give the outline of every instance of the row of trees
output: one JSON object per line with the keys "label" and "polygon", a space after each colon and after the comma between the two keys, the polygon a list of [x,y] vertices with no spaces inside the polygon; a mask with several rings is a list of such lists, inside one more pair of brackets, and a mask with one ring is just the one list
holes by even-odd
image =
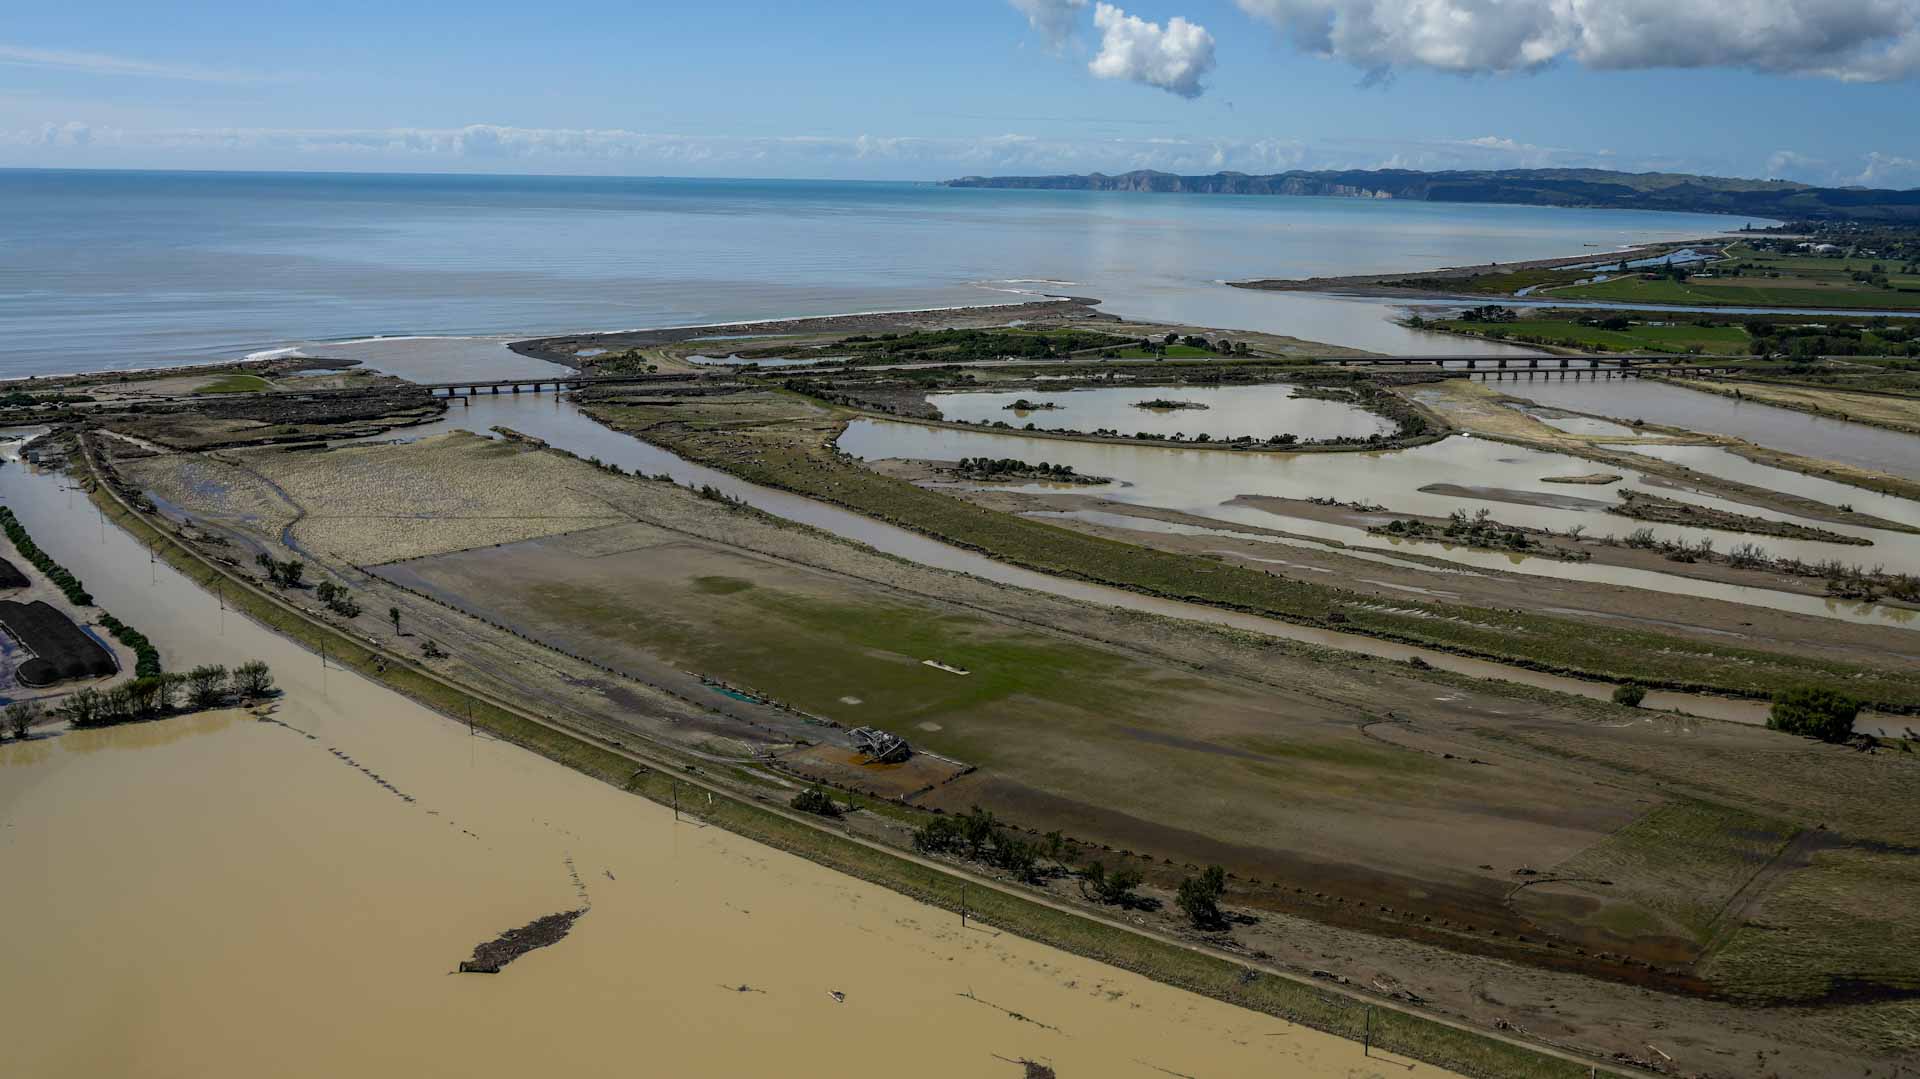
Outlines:
{"label": "row of trees", "polygon": [[9,507],[0,506],[0,528],[22,556],[38,569],[76,606],[92,606],[93,598],[75,576],[37,545]]}
{"label": "row of trees", "polygon": [[1012,458],[965,457],[959,460],[957,467],[960,472],[978,476],[1019,475],[1043,475],[1063,477],[1072,477],[1076,475],[1075,469],[1069,465],[1040,462],[1036,465]]}
{"label": "row of trees", "polygon": [[253,660],[229,670],[221,665],[201,665],[184,674],[172,673],[140,678],[104,689],[84,688],[67,695],[53,711],[77,728],[98,727],[165,716],[179,711],[220,707],[238,701],[255,701],[274,693],[274,680],[266,663]]}
{"label": "row of trees", "polygon": [[[1041,843],[1031,842],[1010,834],[991,812],[975,805],[962,815],[934,817],[913,832],[913,847],[922,853],[943,854],[978,861],[1005,871],[1023,883],[1040,883],[1051,878],[1070,875],[1064,863],[1068,844],[1060,831],[1050,832]],[[1134,909],[1156,909],[1160,903],[1136,894],[1143,879],[1139,871],[1124,866],[1110,870],[1100,861],[1092,861],[1076,873],[1082,896],[1095,902]],[[1216,931],[1228,923],[1219,905],[1226,892],[1226,873],[1222,867],[1214,865],[1181,881],[1174,900],[1196,928]],[[1054,864],[1042,866],[1042,857]]]}

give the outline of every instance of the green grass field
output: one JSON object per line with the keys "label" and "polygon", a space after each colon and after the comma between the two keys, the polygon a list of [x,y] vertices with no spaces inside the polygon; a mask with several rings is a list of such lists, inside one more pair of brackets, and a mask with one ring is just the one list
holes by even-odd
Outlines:
{"label": "green grass field", "polygon": [[195,389],[194,394],[225,394],[263,392],[273,388],[268,381],[258,376],[240,373],[222,376]]}
{"label": "green grass field", "polygon": [[[1192,346],[1180,344],[1165,347],[1164,356],[1170,359],[1194,359],[1217,358],[1218,353]],[[1133,359],[1143,359],[1154,358],[1155,354],[1139,347],[1132,347],[1119,350],[1118,354],[1120,358]]]}
{"label": "green grass field", "polygon": [[[1900,265],[1880,262],[1891,288],[1880,288],[1852,280],[1853,272],[1870,272],[1875,264],[1872,260],[1776,255],[1737,245],[1728,249],[1728,259],[1705,267],[1706,277],[1695,276],[1684,282],[1631,276],[1594,284],[1554,288],[1551,293],[1554,298],[1680,305],[1814,307],[1849,309],[1920,309],[1920,276],[1897,273]],[[1741,267],[1741,276],[1732,276],[1735,266]]]}
{"label": "green grass field", "polygon": [[1729,902],[1786,844],[1798,830],[1787,823],[1729,807],[1688,800],[1664,804],[1553,870],[1556,876],[1607,880],[1612,882],[1594,893],[1604,904],[1593,919],[1604,924],[1612,906],[1627,905],[1658,914],[1666,923],[1666,931],[1685,936],[1704,952],[1739,926],[1725,924]]}
{"label": "green grass field", "polygon": [[1751,336],[1740,326],[1711,327],[1682,323],[1655,326],[1636,324],[1625,330],[1609,330],[1560,319],[1531,319],[1507,323],[1491,323],[1452,321],[1431,323],[1438,328],[1479,336],[1494,336],[1587,349],[1602,349],[1615,352],[1659,352],[1686,353],[1694,349],[1706,354],[1745,355],[1752,350]]}
{"label": "green grass field", "polygon": [[[1908,854],[1852,848],[1815,853],[1809,866],[1798,870],[1768,896],[1709,961],[1704,971],[1717,983],[1742,998],[1764,1000],[1801,999],[1817,996],[1832,989],[1827,971],[1842,970],[1859,979],[1912,992],[1920,990],[1920,908],[1912,900],[1920,891],[1920,860]],[[1780,925],[1794,925],[1794,932],[1780,932]]]}
{"label": "green grass field", "polygon": [[1649,280],[1635,277],[1553,290],[1553,299],[1700,306],[1804,307],[1844,309],[1920,309],[1920,292],[1902,292],[1862,287],[1822,286],[1813,283],[1797,284],[1794,279],[1723,278],[1682,283],[1666,279]]}

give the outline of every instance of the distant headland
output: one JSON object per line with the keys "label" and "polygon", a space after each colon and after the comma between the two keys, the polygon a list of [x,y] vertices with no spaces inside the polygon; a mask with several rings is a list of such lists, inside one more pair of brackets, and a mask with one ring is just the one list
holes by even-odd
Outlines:
{"label": "distant headland", "polygon": [[1495,203],[1716,213],[1793,220],[1920,222],[1920,191],[1821,187],[1781,180],[1752,180],[1669,173],[1632,173],[1585,169],[1517,169],[1429,172],[1401,170],[1292,171],[1262,176],[1228,171],[1192,177],[1144,169],[1120,174],[991,177],[973,176],[943,182],[950,187],[1253,195],[1300,195],[1470,203]]}

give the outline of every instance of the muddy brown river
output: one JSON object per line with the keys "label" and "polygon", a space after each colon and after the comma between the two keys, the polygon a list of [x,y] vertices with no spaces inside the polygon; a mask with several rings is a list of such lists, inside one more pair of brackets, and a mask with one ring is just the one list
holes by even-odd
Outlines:
{"label": "muddy brown river", "polygon": [[[58,476],[0,465],[0,495],[110,609],[160,642],[168,668],[265,658],[286,692],[267,723],[233,711],[0,745],[0,966],[9,1073],[23,1076],[658,1075],[1018,1076],[1017,1058],[1049,1061],[1063,1077],[1189,1075],[1396,1076],[1445,1072],[1362,1055],[1361,1046],[1219,1003],[982,927],[697,822],[675,823],[671,812],[461,727],[236,616],[111,527]],[[490,976],[450,973],[475,945],[542,915],[588,906],[568,937]]]}

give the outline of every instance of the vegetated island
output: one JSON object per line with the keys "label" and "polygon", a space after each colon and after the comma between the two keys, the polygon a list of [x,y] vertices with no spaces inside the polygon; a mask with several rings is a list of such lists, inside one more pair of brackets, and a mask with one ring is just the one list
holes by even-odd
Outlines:
{"label": "vegetated island", "polygon": [[1133,407],[1148,410],[1161,411],[1184,410],[1207,410],[1210,406],[1199,402],[1162,398],[1155,398],[1134,403]]}
{"label": "vegetated island", "polygon": [[1627,489],[1618,492],[1620,501],[1608,507],[1607,512],[1639,520],[1792,539],[1871,547],[1870,539],[1806,525],[1725,511],[1646,494]]}
{"label": "vegetated island", "polygon": [[1012,458],[967,457],[961,459],[951,471],[958,477],[979,482],[1016,482],[1038,481],[1082,485],[1101,485],[1111,482],[1109,478],[1080,474],[1070,465],[1042,462],[1035,464]]}
{"label": "vegetated island", "polygon": [[1920,221],[1920,190],[1829,188],[1781,180],[1758,180],[1671,173],[1634,173],[1589,169],[1513,169],[1448,171],[1384,170],[1293,171],[1261,175],[1227,171],[1193,177],[1143,169],[1117,175],[971,176],[944,182],[950,187],[1252,195],[1283,195],[1635,209],[1747,215],[1761,218],[1875,221]]}
{"label": "vegetated island", "polygon": [[1023,397],[1002,407],[1006,410],[1023,412],[1034,411],[1048,411],[1063,410],[1065,406],[1052,402],[1035,402]]}

